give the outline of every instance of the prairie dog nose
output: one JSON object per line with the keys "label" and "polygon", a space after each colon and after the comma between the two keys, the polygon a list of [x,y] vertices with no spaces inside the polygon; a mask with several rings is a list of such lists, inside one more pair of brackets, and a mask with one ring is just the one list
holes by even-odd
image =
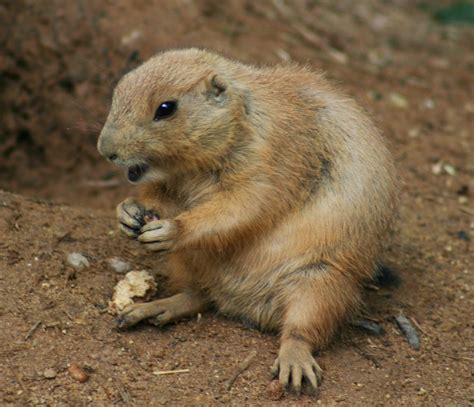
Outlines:
{"label": "prairie dog nose", "polygon": [[97,148],[100,154],[104,157],[111,161],[115,161],[118,157],[116,147],[112,139],[112,135],[103,129],[98,139]]}

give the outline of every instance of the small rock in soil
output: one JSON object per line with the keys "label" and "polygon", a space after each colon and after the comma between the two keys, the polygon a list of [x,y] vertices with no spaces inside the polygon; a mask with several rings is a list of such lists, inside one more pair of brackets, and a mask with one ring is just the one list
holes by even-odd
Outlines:
{"label": "small rock in soil", "polygon": [[74,252],[73,253],[69,253],[66,260],[68,264],[77,270],[81,270],[90,266],[90,264],[86,257],[80,253]]}
{"label": "small rock in soil", "polygon": [[398,108],[402,109],[406,109],[407,108],[409,104],[406,98],[399,94],[400,93],[393,92],[389,94],[389,99],[392,104]]}
{"label": "small rock in soil", "polygon": [[457,170],[456,169],[452,164],[444,162],[445,161],[439,161],[432,166],[432,173],[436,175],[439,175],[443,173],[447,174],[451,176],[455,176],[457,174]]}
{"label": "small rock in soil", "polygon": [[457,190],[457,194],[461,196],[469,196],[469,185],[463,185]]}
{"label": "small rock in soil", "polygon": [[75,363],[73,363],[69,366],[68,371],[71,377],[75,380],[81,383],[83,383],[90,379],[88,378],[90,377],[88,373],[78,365]]}
{"label": "small rock in soil", "polygon": [[266,391],[268,399],[273,400],[271,401],[276,401],[280,400],[283,396],[284,392],[283,393],[283,388],[281,384],[278,379],[275,379],[270,382],[267,387]]}
{"label": "small rock in soil", "polygon": [[462,185],[457,191],[457,194],[461,196],[468,197],[474,197],[474,180],[472,181],[471,181],[467,184]]}
{"label": "small rock in soil", "polygon": [[47,368],[43,373],[43,376],[47,379],[54,379],[57,375],[56,371],[55,370],[51,368]]}
{"label": "small rock in soil", "polygon": [[457,232],[457,236],[458,238],[467,242],[470,242],[471,239],[468,233],[463,230],[461,230]]}
{"label": "small rock in soil", "polygon": [[446,173],[451,176],[455,176],[457,172],[456,168],[451,164],[447,163],[445,164],[444,164],[443,168]]}
{"label": "small rock in soil", "polygon": [[420,341],[417,333],[411,322],[403,315],[395,316],[395,320],[402,333],[406,338],[411,347],[416,350],[420,350]]}
{"label": "small rock in soil", "polygon": [[127,262],[118,257],[112,257],[114,258],[107,259],[107,261],[110,267],[116,272],[121,274],[126,273],[132,269],[131,265]]}
{"label": "small rock in soil", "polygon": [[432,173],[436,175],[440,175],[443,169],[443,164],[440,160],[440,162],[438,162],[432,166]]}

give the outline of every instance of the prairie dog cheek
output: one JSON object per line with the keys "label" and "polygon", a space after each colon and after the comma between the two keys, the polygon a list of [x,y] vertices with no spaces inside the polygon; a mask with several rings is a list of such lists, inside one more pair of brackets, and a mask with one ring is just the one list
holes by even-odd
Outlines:
{"label": "prairie dog cheek", "polygon": [[151,168],[145,175],[144,180],[147,181],[155,181],[161,182],[166,180],[169,176],[169,174],[165,171],[164,170],[155,168]]}

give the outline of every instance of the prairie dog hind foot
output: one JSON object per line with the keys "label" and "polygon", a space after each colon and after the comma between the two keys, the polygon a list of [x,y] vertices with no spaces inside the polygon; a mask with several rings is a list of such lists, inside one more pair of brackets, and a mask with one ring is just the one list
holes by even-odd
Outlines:
{"label": "prairie dog hind foot", "polygon": [[188,317],[196,315],[206,308],[206,303],[199,295],[187,292],[185,293],[180,293],[170,297],[149,302],[143,303],[132,304],[126,307],[119,315],[117,319],[117,328],[122,329],[130,328],[146,318],[151,323],[158,326],[163,326],[169,323]]}
{"label": "prairie dog hind foot", "polygon": [[279,354],[274,363],[271,369],[271,373],[274,378],[278,377],[281,384],[287,389],[294,390],[298,396],[301,392],[302,386],[306,383],[306,392],[310,394],[314,394],[322,380],[322,370],[312,355],[311,346],[303,340],[293,339],[289,339],[282,342],[280,347]]}

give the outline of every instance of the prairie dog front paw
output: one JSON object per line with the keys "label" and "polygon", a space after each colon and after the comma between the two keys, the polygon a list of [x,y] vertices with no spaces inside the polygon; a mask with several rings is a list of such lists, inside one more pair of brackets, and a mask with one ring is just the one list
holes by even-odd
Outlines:
{"label": "prairie dog front paw", "polygon": [[152,251],[166,251],[172,249],[174,246],[178,232],[178,228],[176,222],[172,220],[153,220],[142,227],[137,240],[144,244],[146,248]]}
{"label": "prairie dog front paw", "polygon": [[136,201],[134,197],[129,197],[118,205],[116,209],[116,212],[119,228],[124,234],[131,238],[137,238],[140,234],[140,229],[148,222],[159,219],[159,216],[151,210],[147,210],[143,205]]}

